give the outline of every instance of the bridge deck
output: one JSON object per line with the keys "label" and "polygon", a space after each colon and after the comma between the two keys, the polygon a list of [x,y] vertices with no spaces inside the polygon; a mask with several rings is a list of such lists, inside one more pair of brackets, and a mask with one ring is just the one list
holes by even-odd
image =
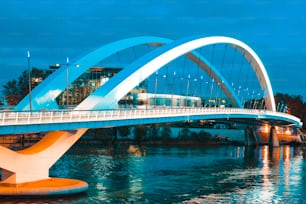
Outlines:
{"label": "bridge deck", "polygon": [[142,110],[138,109],[128,110],[101,110],[79,111],[72,110],[70,111],[52,111],[30,112],[0,112],[0,135],[9,134],[18,134],[30,132],[45,132],[57,130],[73,130],[81,128],[99,128],[106,127],[156,123],[175,122],[191,120],[225,119],[234,121],[239,119],[248,120],[256,120],[260,122],[269,122],[287,125],[294,125],[299,127],[302,125],[300,119],[291,115],[283,113],[264,110],[259,110],[232,108],[160,108],[156,109],[147,109]]}

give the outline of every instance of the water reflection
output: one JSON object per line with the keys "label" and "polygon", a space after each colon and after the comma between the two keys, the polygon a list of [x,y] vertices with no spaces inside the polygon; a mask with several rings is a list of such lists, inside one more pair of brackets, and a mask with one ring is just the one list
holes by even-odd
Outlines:
{"label": "water reflection", "polygon": [[129,145],[127,151],[127,153],[132,154],[135,156],[140,157],[140,156],[144,156],[146,155],[146,151],[144,146],[134,145]]}
{"label": "water reflection", "polygon": [[[76,145],[55,164],[51,171],[51,176],[74,178],[84,180],[90,184],[87,194],[61,198],[41,198],[41,203],[98,203],[183,203],[274,203],[298,203],[303,202],[306,195],[303,191],[306,183],[304,173],[306,169],[306,148],[302,147],[284,146],[277,148],[272,148],[268,146],[264,146],[257,148],[230,146],[208,147],[160,147],[129,145],[103,146],[98,145]],[[29,199],[1,198],[1,202],[11,203],[26,202],[37,203],[38,199]]]}
{"label": "water reflection", "polygon": [[274,148],[267,146],[263,146],[256,149],[249,147],[238,147],[229,154],[237,159],[241,158],[241,148],[244,149],[243,162],[243,168],[234,168],[229,171],[223,171],[221,175],[223,175],[225,179],[218,181],[224,185],[221,189],[232,183],[237,187],[234,187],[227,192],[218,193],[214,192],[196,197],[185,201],[185,203],[189,203],[234,202],[241,203],[279,203],[277,202],[286,203],[303,202],[301,195],[305,194],[302,190],[304,185],[304,173],[303,168],[305,165],[305,161],[301,154],[305,155],[305,149],[301,147],[283,146],[278,148]]}

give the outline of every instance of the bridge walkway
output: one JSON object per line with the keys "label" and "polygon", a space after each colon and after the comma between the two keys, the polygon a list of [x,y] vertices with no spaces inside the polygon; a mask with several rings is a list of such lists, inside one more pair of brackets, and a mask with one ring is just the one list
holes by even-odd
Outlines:
{"label": "bridge walkway", "polygon": [[0,112],[0,135],[11,134],[19,134],[33,132],[46,132],[58,130],[74,130],[82,128],[98,128],[119,126],[148,124],[155,123],[174,122],[194,120],[217,119],[233,120],[238,119],[262,122],[278,123],[284,125],[288,125],[292,124],[297,126],[301,126],[301,122],[299,118],[288,114],[265,110],[244,109],[236,108],[187,108],[165,108],[145,109],[101,110],[83,110],[85,111],[76,110],[66,111],[68,110],[29,112]]}

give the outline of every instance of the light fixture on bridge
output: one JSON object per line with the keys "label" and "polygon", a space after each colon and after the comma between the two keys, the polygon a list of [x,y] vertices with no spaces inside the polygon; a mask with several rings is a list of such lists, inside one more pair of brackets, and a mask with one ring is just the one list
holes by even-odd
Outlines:
{"label": "light fixture on bridge", "polygon": [[29,96],[30,108],[30,112],[32,112],[32,92],[31,88],[32,90],[31,83],[31,69],[30,65],[31,67],[30,62],[30,52],[28,49],[27,53],[28,67],[28,80]]}
{"label": "light fixture on bridge", "polygon": [[[58,63],[54,65],[49,65],[49,68],[55,70],[55,69],[59,69],[62,65],[67,65],[65,64],[60,64]],[[75,67],[78,68],[81,66],[78,64],[74,64]]]}
{"label": "light fixture on bridge", "polygon": [[[66,62],[67,63],[63,64],[58,63],[54,65],[50,65],[49,68],[52,69],[59,69],[62,65],[66,65],[66,109],[68,109],[69,103],[69,92],[68,88],[69,84],[68,85],[69,77],[69,68],[70,64],[69,61],[69,57],[66,58]],[[74,67],[78,68],[81,66],[78,64],[73,64]]]}

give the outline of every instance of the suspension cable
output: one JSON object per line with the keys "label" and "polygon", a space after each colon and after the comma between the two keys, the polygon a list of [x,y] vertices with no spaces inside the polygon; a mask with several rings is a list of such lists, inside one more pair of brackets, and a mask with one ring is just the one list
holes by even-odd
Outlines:
{"label": "suspension cable", "polygon": [[198,79],[196,77],[199,77],[200,65],[199,66],[200,62],[200,56],[203,56],[201,54],[201,47],[199,53],[200,55],[197,59],[197,64],[196,62],[197,66],[197,69],[196,76],[194,79],[195,84],[194,85],[194,91],[193,96],[196,96],[197,86],[198,88],[197,84],[198,86]]}
{"label": "suspension cable", "polygon": [[157,94],[158,82],[158,69],[155,73],[155,85],[154,90],[155,88],[154,93],[154,106],[157,107],[157,102],[156,98]]}
{"label": "suspension cable", "polygon": [[[238,48],[234,47],[234,54],[232,60],[231,68],[230,71],[229,82],[233,83],[232,82],[232,75],[234,67],[236,60],[237,49]],[[231,101],[234,101],[234,99],[232,95],[230,98]],[[238,95],[239,97],[239,92]]]}
{"label": "suspension cable", "polygon": [[183,83],[185,75],[185,67],[186,61],[184,56],[183,61],[183,71],[181,79],[181,83],[180,86],[181,84],[180,89],[181,87],[180,95],[183,95]]}
{"label": "suspension cable", "polygon": [[242,69],[244,62],[243,64],[244,60],[244,53],[246,52],[243,51],[241,59],[239,72],[238,77],[239,75],[237,83],[238,87],[240,84],[240,80]]}
{"label": "suspension cable", "polygon": [[[228,47],[227,44],[224,44],[224,51],[222,60],[221,69],[221,76],[223,76],[223,72],[225,59],[225,56],[227,48]],[[223,79],[221,82],[217,82],[218,88],[216,92],[216,102],[218,101],[218,97],[219,93],[221,87],[224,82]]]}
{"label": "suspension cable", "polygon": [[[249,80],[249,77],[250,69],[247,69],[247,72],[244,83],[244,87],[247,87],[247,84]],[[252,65],[252,58],[250,61],[251,67]],[[250,103],[252,102],[251,100]],[[251,91],[250,89],[249,91]]]}
{"label": "suspension cable", "polygon": [[232,78],[232,73],[234,68],[235,58],[236,58],[237,48],[234,48],[235,52],[234,50],[234,53],[232,61],[232,65],[230,71],[229,81],[231,82]]}
{"label": "suspension cable", "polygon": [[[211,78],[213,79],[209,80],[211,81],[210,94],[209,100],[211,100],[212,96],[213,89],[214,79],[214,78],[212,78],[212,73],[212,71],[210,67],[209,77]],[[216,44],[214,44],[212,49],[213,49],[211,60],[211,65],[213,65],[214,60],[215,48]]]}

